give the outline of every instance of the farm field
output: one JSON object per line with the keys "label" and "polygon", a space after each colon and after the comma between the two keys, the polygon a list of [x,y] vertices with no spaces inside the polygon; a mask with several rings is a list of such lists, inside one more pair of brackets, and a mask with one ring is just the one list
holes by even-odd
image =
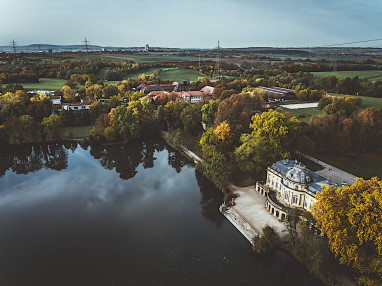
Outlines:
{"label": "farm field", "polygon": [[[382,80],[382,70],[366,70],[364,71],[337,71],[335,75],[338,78],[344,78],[348,77],[352,78],[356,76],[360,78],[365,78],[369,80],[370,81],[375,81]],[[311,72],[315,77],[319,77],[332,76],[334,75],[333,72]]]}
{"label": "farm field", "polygon": [[[378,108],[382,106],[382,98],[367,97],[361,96],[359,97],[363,100],[362,101],[361,107],[364,108],[372,107],[376,107]],[[342,94],[329,93],[330,96],[334,96],[339,97],[344,96],[346,95]]]}
{"label": "farm field", "polygon": [[316,156],[321,160],[343,170],[352,174],[363,178],[368,179],[374,176],[379,176],[377,177],[382,178],[382,152],[376,152],[374,153],[362,153],[351,156],[344,157],[336,156],[324,155]]}

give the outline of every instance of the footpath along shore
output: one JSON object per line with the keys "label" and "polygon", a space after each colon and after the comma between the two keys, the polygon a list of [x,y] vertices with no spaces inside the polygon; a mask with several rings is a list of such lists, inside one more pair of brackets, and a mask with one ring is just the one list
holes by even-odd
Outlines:
{"label": "footpath along shore", "polygon": [[[262,235],[262,229],[267,225],[271,227],[277,232],[280,237],[284,237],[287,233],[285,224],[281,222],[274,216],[269,213],[266,208],[266,198],[256,191],[255,186],[243,187],[238,187],[229,182],[228,187],[231,192],[235,193],[238,197],[234,199],[234,206],[226,208],[223,204],[219,207],[219,210],[252,245],[254,237]],[[179,149],[183,152],[196,163],[202,159],[184,146],[180,144]],[[168,135],[168,132],[162,130],[161,134],[165,139]]]}

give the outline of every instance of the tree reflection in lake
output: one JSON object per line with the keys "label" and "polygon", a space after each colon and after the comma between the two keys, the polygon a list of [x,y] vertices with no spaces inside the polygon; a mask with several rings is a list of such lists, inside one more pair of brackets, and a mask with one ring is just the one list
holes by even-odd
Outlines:
{"label": "tree reflection in lake", "polygon": [[221,214],[217,211],[219,206],[223,200],[223,195],[221,191],[209,180],[205,176],[199,172],[195,170],[195,175],[200,191],[201,195],[200,202],[202,214],[203,217],[213,222],[218,228],[222,225],[224,218]]}
{"label": "tree reflection in lake", "polygon": [[68,168],[68,161],[67,163],[68,156],[66,147],[72,147],[76,148],[77,143],[67,143],[68,146],[65,146],[61,143],[51,143],[47,144],[27,144],[20,146],[12,146],[6,149],[0,150],[0,178],[5,174],[7,170],[11,170],[17,174],[26,174],[40,170],[43,168],[51,169],[59,171]]}

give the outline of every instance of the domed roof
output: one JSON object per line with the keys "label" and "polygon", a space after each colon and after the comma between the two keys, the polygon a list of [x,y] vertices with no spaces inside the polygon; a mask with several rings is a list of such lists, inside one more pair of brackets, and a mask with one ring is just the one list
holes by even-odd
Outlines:
{"label": "domed roof", "polygon": [[289,169],[286,174],[285,177],[290,180],[297,183],[303,184],[307,184],[311,182],[312,182],[312,178],[309,172],[304,166],[299,164],[295,164],[295,166]]}

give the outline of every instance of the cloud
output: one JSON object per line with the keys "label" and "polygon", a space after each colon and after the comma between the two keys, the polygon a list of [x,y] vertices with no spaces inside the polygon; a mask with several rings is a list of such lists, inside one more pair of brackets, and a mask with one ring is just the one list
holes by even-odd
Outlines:
{"label": "cloud", "polygon": [[80,44],[86,35],[93,44],[123,46],[142,46],[147,43],[153,46],[192,47],[214,47],[219,38],[225,47],[251,46],[308,46],[311,41],[316,45],[374,38],[382,22],[379,16],[382,11],[382,4],[378,1],[344,0],[312,0],[270,1],[248,0],[206,0],[180,1],[170,0],[157,1],[151,0],[131,1],[113,0],[115,1],[85,0],[52,1],[44,0],[3,0],[3,10],[8,11],[0,19],[1,30],[0,34],[1,44],[7,44],[14,37],[20,44],[41,43],[64,44]]}

